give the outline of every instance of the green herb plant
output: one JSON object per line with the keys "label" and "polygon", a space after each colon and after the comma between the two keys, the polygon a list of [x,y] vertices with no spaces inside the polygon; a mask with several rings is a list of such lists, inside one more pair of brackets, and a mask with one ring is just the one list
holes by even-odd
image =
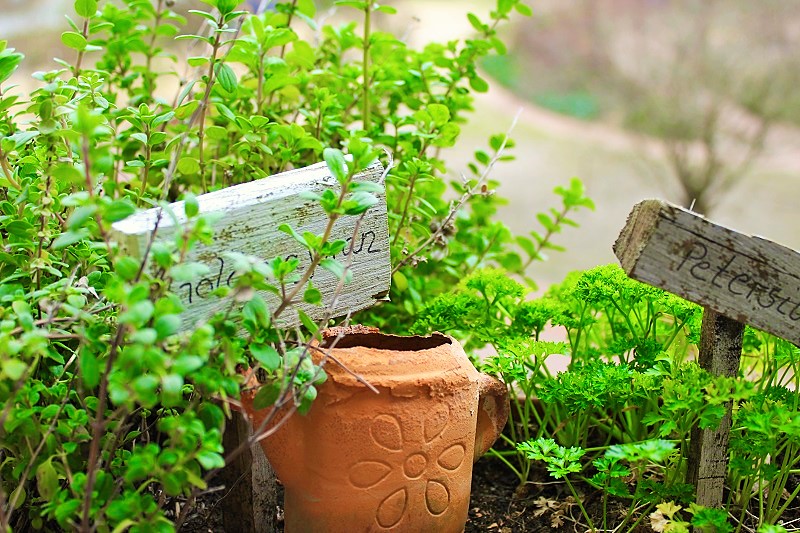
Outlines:
{"label": "green herb plant", "polygon": [[[692,428],[717,428],[729,405],[734,406],[727,511],[736,519],[736,531],[775,525],[797,502],[798,490],[791,477],[797,468],[797,375],[798,347],[747,327],[741,373],[734,377],[713,376],[694,361],[700,334],[702,309],[665,292],[629,279],[619,267],[609,265],[571,274],[537,298],[529,300],[526,287],[509,277],[509,272],[491,269],[478,270],[448,292],[437,297],[420,313],[412,331],[440,330],[459,336],[473,353],[489,344],[495,353],[481,356],[481,370],[497,375],[506,383],[512,400],[510,420],[500,443],[490,452],[519,478],[521,496],[531,478],[536,478],[535,458],[523,444],[553,440],[555,449],[580,450],[586,460],[570,462],[572,478],[602,491],[604,528],[635,528],[658,503],[674,502],[685,507],[692,503],[691,487],[685,483]],[[553,376],[546,362],[557,353],[570,356],[566,370]],[[692,524],[712,524],[721,519],[710,510],[694,513]],[[611,501],[628,509],[622,521],[608,513]],[[650,449],[671,451],[666,455],[635,456]],[[560,333],[564,342],[542,341]]]}
{"label": "green herb plant", "polygon": [[[513,14],[530,15],[530,9],[518,0],[498,0],[487,17],[469,14],[474,37],[415,49],[377,26],[375,14],[392,15],[393,7],[358,1],[334,2],[345,21],[336,26],[320,23],[312,0],[280,2],[262,14],[243,12],[235,0],[204,0],[205,7],[180,15],[170,0],[76,0],[61,40],[67,53],[54,70],[33,73],[37,86],[26,95],[8,81],[21,74],[22,54],[0,42],[0,424],[0,526],[1,530],[170,531],[180,528],[217,471],[244,449],[223,450],[222,436],[230,409],[246,382],[246,367],[261,377],[256,404],[271,409],[260,436],[280,423],[279,413],[308,411],[325,376],[323,364],[311,364],[308,345],[335,316],[315,322],[295,308],[298,301],[323,305],[311,276],[320,267],[348,282],[349,264],[333,259],[348,243],[330,238],[334,226],[346,217],[356,220],[376,202],[377,188],[354,177],[378,158],[384,158],[393,268],[392,301],[361,314],[358,320],[400,333],[411,328],[419,311],[458,281],[488,266],[519,274],[550,245],[550,237],[570,222],[565,215],[587,202],[578,181],[558,192],[564,208],[539,217],[545,231],[518,238],[494,218],[502,199],[490,174],[514,146],[508,131],[491,136],[462,179],[450,180],[444,154],[455,145],[472,106],[473,93],[488,90],[475,65],[482,57],[506,51],[497,31]],[[315,163],[325,160],[337,186],[315,198],[328,215],[328,225],[320,234],[300,234],[289,224],[282,228],[309,251],[310,263],[229,253],[238,275],[233,287],[216,289],[215,296],[228,298],[227,309],[190,330],[181,320],[184,305],[170,287],[206,273],[207,265],[186,261],[190,251],[213,240],[214,216],[199,214],[197,195]],[[158,208],[161,218],[173,217],[168,203],[182,198],[188,220],[172,239],[151,238],[142,257],[128,256],[110,239],[111,225],[142,208]],[[303,326],[289,332],[275,327],[279,316],[295,312]]]}

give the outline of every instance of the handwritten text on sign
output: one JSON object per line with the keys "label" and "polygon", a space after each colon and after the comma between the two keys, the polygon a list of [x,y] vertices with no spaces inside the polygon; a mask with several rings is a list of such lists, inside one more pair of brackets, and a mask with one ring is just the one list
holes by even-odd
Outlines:
{"label": "handwritten text on sign", "polygon": [[672,292],[701,305],[707,306],[732,319],[749,324],[796,343],[800,341],[800,253],[758,237],[748,236],[715,224],[700,216],[674,205],[656,200],[647,200],[635,206],[614,248],[623,268],[633,278]]}
{"label": "handwritten text on sign", "polygon": [[[304,197],[303,192],[319,193],[329,188],[339,188],[324,163],[315,165],[202,195],[197,198],[201,214],[217,213],[221,215],[214,224],[214,242],[209,246],[200,245],[190,252],[187,261],[203,262],[208,268],[208,273],[195,279],[173,283],[172,289],[181,299],[186,309],[183,316],[185,328],[227,307],[228,302],[211,294],[218,287],[235,286],[236,272],[225,256],[226,252],[237,252],[268,261],[276,257],[297,258],[300,273],[311,263],[311,253],[291,237],[277,229],[282,224],[288,224],[299,232],[322,233],[328,221],[327,215],[317,203]],[[385,193],[379,193],[379,203],[367,211],[355,233],[358,216],[343,216],[335,224],[331,239],[346,239],[347,247],[333,258],[350,265],[353,278],[336,298],[333,317],[369,307],[388,293],[391,275]],[[158,217],[158,209],[150,209],[113,225],[114,237],[132,256],[142,257]],[[326,306],[332,301],[339,279],[328,271],[318,268],[312,278],[314,284],[321,292]],[[172,219],[164,213],[158,224],[157,239],[173,238],[177,229]],[[384,168],[377,163],[356,176],[357,180],[379,181]],[[322,318],[325,308],[302,303],[297,305],[313,319]],[[170,205],[180,225],[186,221],[182,201]],[[280,320],[282,327],[299,323],[295,312],[287,312]],[[272,307],[277,301],[274,294],[262,293]]]}

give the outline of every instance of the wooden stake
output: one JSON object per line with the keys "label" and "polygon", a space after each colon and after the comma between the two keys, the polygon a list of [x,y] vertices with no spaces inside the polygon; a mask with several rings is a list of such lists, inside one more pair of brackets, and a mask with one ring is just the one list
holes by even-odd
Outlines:
{"label": "wooden stake", "polygon": [[[222,512],[224,530],[228,532],[245,533],[271,533],[276,531],[276,513],[278,502],[276,477],[260,446],[256,443],[248,450],[241,454],[222,470],[220,475],[225,487],[225,495],[219,505]],[[228,421],[223,438],[223,442],[226,452],[230,452],[246,441],[252,432],[251,426],[241,413],[234,411],[232,419]]]}
{"label": "wooden stake", "polygon": [[[745,235],[714,223],[681,207],[658,200],[645,200],[634,207],[614,246],[614,250],[623,268],[632,278],[669,291],[705,307],[699,357],[700,366],[715,375],[735,376],[739,370],[744,324],[749,324],[796,343],[800,338],[800,253],[759,237]],[[692,431],[687,481],[695,485],[698,504],[710,507],[721,507],[729,460],[728,443],[731,421],[731,405],[729,405],[718,429],[702,430],[696,427]]]}
{"label": "wooden stake", "polygon": [[[731,406],[729,402],[718,429],[701,429],[696,426],[692,429],[686,482],[696,486],[696,503],[708,507],[721,507],[723,502],[723,493],[729,459],[728,444],[731,422]],[[703,318],[699,359],[700,366],[715,375],[734,376],[738,373],[742,347],[744,324],[728,318],[707,307]]]}

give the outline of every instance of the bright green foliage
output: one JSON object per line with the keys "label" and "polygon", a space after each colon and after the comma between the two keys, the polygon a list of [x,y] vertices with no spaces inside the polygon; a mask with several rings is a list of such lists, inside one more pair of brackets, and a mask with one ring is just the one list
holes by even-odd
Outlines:
{"label": "bright green foliage", "polygon": [[[734,418],[731,434],[730,505],[745,523],[747,507],[764,524],[775,524],[799,495],[800,491],[790,480],[800,458],[800,417],[797,394],[800,347],[749,328],[745,332],[742,372],[752,378],[713,376],[691,359],[699,339],[702,309],[675,296],[628,278],[619,267],[609,265],[571,274],[539,298],[529,300],[523,286],[498,269],[479,270],[462,280],[454,289],[435,298],[420,313],[412,331],[442,330],[466,339],[467,348],[478,349],[490,344],[497,354],[483,357],[481,369],[504,380],[512,398],[510,420],[500,444],[490,452],[516,474],[522,486],[531,476],[535,461],[545,461],[552,475],[581,477],[604,492],[604,506],[613,498],[625,500],[630,509],[623,522],[634,528],[659,502],[675,501],[688,505],[692,500],[692,486],[684,484],[692,427],[717,428],[732,402]],[[724,516],[709,510],[695,512],[691,523],[727,531]],[[552,376],[546,363],[549,357],[569,356],[567,371]],[[583,463],[563,460],[574,447],[585,451],[590,459]],[[568,342],[541,342],[542,333],[553,334],[553,329]],[[679,520],[669,525],[680,530]]]}
{"label": "bright green foliage", "polygon": [[[302,331],[282,331],[272,326],[282,313],[295,313],[295,302],[323,303],[312,277],[316,268],[325,268],[346,281],[353,273],[335,258],[347,243],[329,238],[340,216],[358,216],[375,204],[383,187],[388,197],[394,278],[392,302],[363,314],[358,320],[402,333],[410,327],[415,313],[458,281],[488,265],[522,274],[527,263],[539,259],[550,238],[519,241],[493,217],[502,202],[488,173],[514,146],[506,133],[490,136],[487,152],[479,151],[467,180],[447,184],[448,169],[439,151],[455,144],[472,105],[473,92],[488,89],[475,66],[481,57],[506,50],[497,31],[512,14],[531,14],[519,0],[499,0],[488,15],[468,15],[478,32],[474,38],[416,49],[375,27],[373,14],[391,15],[395,9],[369,2],[341,2],[337,26],[319,24],[312,0],[280,2],[261,16],[238,10],[239,0],[208,0],[183,18],[165,0],[76,0],[61,37],[66,51],[56,70],[35,73],[38,87],[23,97],[7,84],[23,57],[0,41],[0,441],[3,446],[0,529],[30,527],[47,530],[172,531],[188,517],[195,496],[225,462],[221,439],[231,399],[240,395],[243,368],[253,367],[262,383],[254,402],[275,415],[283,408],[307,412],[327,374],[310,360],[308,344],[328,320],[315,323],[301,312]],[[208,271],[206,265],[185,261],[190,250],[213,240],[213,217],[199,214],[197,195],[317,162],[326,162],[338,185],[313,197],[329,216],[321,233],[304,232],[288,224],[281,228],[306,248],[312,263],[302,269],[297,259],[257,258],[234,252],[227,254],[238,275],[234,286],[215,289],[213,295],[232,297],[229,309],[191,331],[180,321],[183,307],[171,288]],[[141,257],[127,256],[109,239],[110,225],[141,208],[161,206],[163,217],[174,217],[167,204],[183,198],[188,221],[173,239],[152,242]],[[589,204],[578,181],[557,192],[564,207],[550,214],[542,238],[571,223],[566,215]],[[381,185],[356,181],[353,176],[379,158],[394,162]],[[524,290],[512,283],[496,294],[494,286],[479,285],[497,302],[520,297]],[[257,291],[273,292],[281,303],[271,309]],[[180,516],[169,515],[177,502],[182,502]]]}

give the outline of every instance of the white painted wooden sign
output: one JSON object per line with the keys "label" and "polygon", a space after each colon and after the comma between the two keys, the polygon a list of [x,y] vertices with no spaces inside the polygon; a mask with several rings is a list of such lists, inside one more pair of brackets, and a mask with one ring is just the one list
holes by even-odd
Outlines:
{"label": "white painted wooden sign", "polygon": [[762,238],[742,234],[711,222],[701,216],[669,203],[658,200],[645,200],[634,207],[624,228],[614,246],[614,250],[623,268],[632,278],[669,291],[696,303],[709,307],[734,320],[751,325],[795,343],[800,343],[800,253]]}
{"label": "white painted wooden sign", "polygon": [[[321,193],[327,189],[338,189],[339,185],[324,163],[314,165],[202,195],[197,198],[200,214],[217,213],[221,214],[214,224],[214,242],[209,245],[198,245],[188,254],[187,261],[196,261],[207,265],[209,273],[197,279],[173,283],[172,289],[181,299],[185,307],[183,328],[187,328],[228,307],[230,301],[210,294],[219,287],[234,285],[237,273],[225,256],[226,252],[238,252],[268,261],[276,257],[297,258],[300,262],[300,274],[311,262],[310,253],[290,235],[278,230],[282,224],[288,224],[301,234],[306,231],[321,235],[328,221],[328,216],[316,201],[305,198],[303,192]],[[346,284],[336,299],[333,317],[364,309],[385,298],[390,288],[391,271],[386,200],[384,192],[376,194],[380,202],[368,209],[355,233],[358,216],[343,216],[336,221],[330,240],[343,239],[353,244],[351,259],[348,247],[335,258],[344,264],[351,260],[352,281]],[[157,221],[160,208],[140,212],[113,225],[113,238],[133,257],[142,257]],[[312,279],[314,285],[323,295],[323,307],[301,303],[296,305],[314,319],[322,318],[335,293],[339,280],[335,275],[321,268],[317,268]],[[170,205],[178,224],[164,213],[158,224],[157,239],[170,239],[186,220],[183,201]],[[357,176],[355,180],[380,182],[384,168],[377,162]],[[296,311],[288,310],[279,317],[279,326],[287,327],[300,323]],[[273,310],[279,301],[273,293],[263,292],[263,296]]]}

